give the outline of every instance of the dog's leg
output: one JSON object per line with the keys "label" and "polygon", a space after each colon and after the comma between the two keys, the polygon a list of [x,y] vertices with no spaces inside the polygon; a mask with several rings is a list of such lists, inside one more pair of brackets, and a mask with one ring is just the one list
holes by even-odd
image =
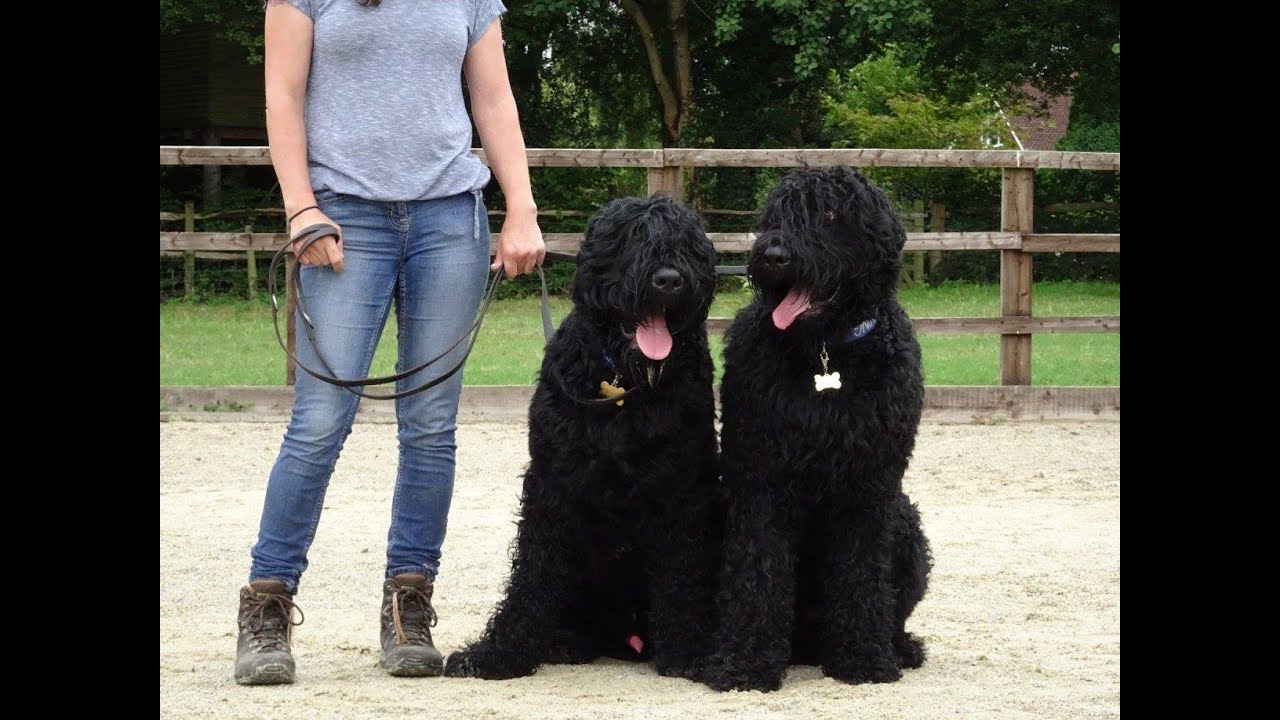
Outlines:
{"label": "dog's leg", "polygon": [[719,622],[716,653],[709,659],[699,678],[712,688],[722,691],[732,689],[772,691],[778,689],[790,659],[795,607],[797,541],[794,532],[794,510],[783,493],[769,493],[757,480],[748,487],[732,484],[725,535],[723,568],[717,600]]}
{"label": "dog's leg", "polygon": [[918,510],[904,494],[899,498],[895,530],[894,561],[891,580],[897,593],[896,601],[894,646],[899,665],[903,668],[919,668],[925,660],[925,650],[922,640],[905,631],[905,622],[926,592],[932,560],[926,537],[923,532]]}
{"label": "dog's leg", "polygon": [[562,626],[553,631],[551,640],[545,655],[544,664],[589,664],[602,654],[595,639],[587,632],[579,628]]}
{"label": "dog's leg", "polygon": [[453,677],[478,677],[486,679],[503,679],[531,675],[545,658],[554,628],[574,588],[575,559],[568,555],[576,545],[566,532],[569,522],[559,514],[546,508],[526,504],[518,529],[511,577],[505,596],[492,615],[483,636],[463,650],[450,654],[444,674]]}
{"label": "dog's leg", "polygon": [[665,516],[649,526],[656,531],[648,540],[645,567],[650,605],[649,626],[656,670],[662,675],[695,678],[709,651],[715,631],[715,579],[718,568],[721,520],[709,503],[693,498],[673,497]]}
{"label": "dog's leg", "polygon": [[822,667],[825,675],[850,684],[893,682],[902,677],[893,640],[898,626],[896,607],[898,595],[891,581],[893,513],[897,511],[890,505],[874,503],[869,507],[855,507],[828,503],[822,509],[825,540],[819,559],[822,579],[824,637]]}
{"label": "dog's leg", "polygon": [[[629,613],[618,605],[617,598],[608,592],[624,584],[628,578],[615,578],[595,575],[581,582],[580,591],[567,607],[556,624],[544,663],[552,664],[587,664],[602,656],[631,660],[637,659],[639,654],[626,644],[637,623],[627,621]],[[638,560],[630,584],[643,587],[643,580],[639,578]]]}

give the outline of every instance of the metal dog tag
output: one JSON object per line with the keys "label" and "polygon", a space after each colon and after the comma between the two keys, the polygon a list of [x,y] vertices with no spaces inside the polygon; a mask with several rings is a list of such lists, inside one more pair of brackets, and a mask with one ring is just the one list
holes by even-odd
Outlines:
{"label": "metal dog tag", "polygon": [[841,388],[840,372],[830,372],[828,366],[829,358],[826,347],[824,342],[820,355],[823,372],[814,376],[814,386],[816,391],[821,392],[828,390],[837,390]]}
{"label": "metal dog tag", "polygon": [[814,382],[815,390],[821,392],[826,390],[839,389],[841,388],[840,372],[834,372],[834,373],[814,375]]}

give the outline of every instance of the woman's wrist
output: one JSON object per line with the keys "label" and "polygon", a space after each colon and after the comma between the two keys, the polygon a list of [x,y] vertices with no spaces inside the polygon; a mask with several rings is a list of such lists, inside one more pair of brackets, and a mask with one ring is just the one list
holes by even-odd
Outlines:
{"label": "woman's wrist", "polygon": [[295,214],[304,209],[317,204],[314,193],[309,192],[303,195],[286,198],[284,202],[284,207],[287,217]]}
{"label": "woman's wrist", "polygon": [[528,220],[536,220],[538,209],[531,196],[515,201],[508,199],[506,210],[506,216],[509,218],[516,218]]}

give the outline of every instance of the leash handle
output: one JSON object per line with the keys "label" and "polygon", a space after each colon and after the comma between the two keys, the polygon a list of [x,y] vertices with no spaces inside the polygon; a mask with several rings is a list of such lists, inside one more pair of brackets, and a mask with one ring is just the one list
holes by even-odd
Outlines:
{"label": "leash handle", "polygon": [[[340,379],[320,352],[312,321],[303,299],[300,262],[295,264],[293,271],[293,298],[307,336],[324,370],[320,371],[308,366],[289,350],[279,327],[279,307],[276,290],[277,267],[288,254],[299,258],[315,241],[328,236],[339,236],[337,227],[327,223],[317,223],[303,229],[275,254],[271,264],[268,279],[268,288],[271,298],[273,325],[278,344],[299,368],[323,382],[343,388],[359,397],[377,400],[394,400],[422,392],[442,383],[462,369],[478,338],[481,327],[503,277],[501,268],[495,272],[487,283],[476,319],[472,326],[443,352],[413,368],[387,376],[352,379]],[[470,338],[465,353],[459,362],[443,375],[412,389],[383,394],[368,393],[358,388],[394,383],[416,374],[438,362]],[[541,286],[541,310],[544,336],[548,342],[554,333],[549,306],[549,295],[543,270],[537,266]],[[300,242],[296,250],[293,245]]]}
{"label": "leash handle", "polygon": [[[381,400],[393,400],[422,392],[443,382],[460,370],[474,347],[481,326],[501,280],[501,272],[496,272],[488,283],[477,318],[471,328],[440,354],[411,369],[391,375],[350,380],[337,377],[331,366],[320,352],[314,331],[314,325],[307,311],[302,291],[301,263],[296,263],[293,270],[293,297],[308,338],[326,372],[319,371],[309,366],[288,349],[279,325],[279,306],[276,289],[276,278],[279,265],[287,255],[302,256],[311,244],[324,237],[337,234],[337,228],[324,222],[306,228],[280,249],[272,259],[268,279],[268,289],[271,296],[273,326],[278,343],[287,356],[294,360],[297,366],[317,379],[345,389],[360,397]],[[470,342],[461,360],[444,375],[409,390],[386,394],[370,394],[357,389],[364,386],[389,384],[409,377],[436,363],[469,338]],[[301,244],[295,252],[292,245],[301,240]]]}

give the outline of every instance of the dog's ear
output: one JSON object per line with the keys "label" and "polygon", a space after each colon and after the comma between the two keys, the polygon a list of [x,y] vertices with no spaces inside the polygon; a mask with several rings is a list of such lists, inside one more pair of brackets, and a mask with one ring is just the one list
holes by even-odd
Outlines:
{"label": "dog's ear", "polygon": [[871,284],[879,288],[878,292],[891,294],[895,291],[902,264],[902,253],[905,247],[906,233],[889,200],[882,190],[856,170],[849,169],[842,174],[841,180],[848,193],[839,211],[837,222],[852,222],[858,227],[860,236],[865,240],[871,268]]}
{"label": "dog's ear", "polygon": [[899,256],[904,249],[906,238],[905,231],[889,199],[880,188],[856,170],[848,169],[851,191],[842,210],[851,217],[859,218],[864,228],[886,256]]}

